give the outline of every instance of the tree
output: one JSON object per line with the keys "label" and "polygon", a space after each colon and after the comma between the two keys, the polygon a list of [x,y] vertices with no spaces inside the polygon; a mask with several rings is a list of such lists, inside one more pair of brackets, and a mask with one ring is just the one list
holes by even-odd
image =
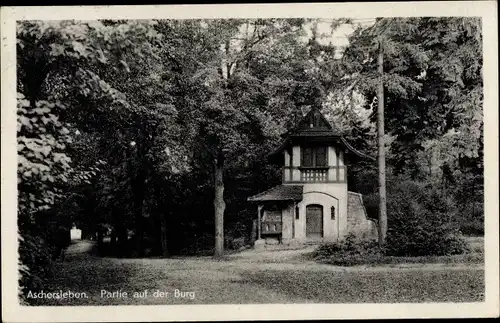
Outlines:
{"label": "tree", "polygon": [[[480,23],[475,19],[451,18],[399,18],[397,19],[379,19],[371,26],[360,26],[350,38],[350,43],[342,59],[350,82],[359,82],[357,87],[366,98],[367,108],[377,95],[376,39],[381,36],[384,52],[383,72],[385,116],[388,134],[394,139],[389,150],[389,165],[396,173],[406,174],[415,180],[424,179],[430,174],[453,180],[455,170],[443,172],[448,169],[457,169],[460,160],[480,158],[482,125],[481,116],[481,78],[480,73],[481,55],[472,55],[481,51]],[[465,126],[469,131],[456,130]],[[462,146],[463,139],[469,143]],[[450,181],[439,180],[443,184]],[[477,161],[471,164],[481,165]]]}
{"label": "tree", "polygon": [[423,79],[426,103],[434,114],[429,117],[428,124],[434,126],[428,132],[422,144],[424,148],[422,154],[434,155],[432,166],[434,172],[433,176],[443,175],[442,168],[449,168],[454,177],[469,171],[482,173],[482,140],[483,136],[482,107],[482,54],[482,42],[480,20],[472,18],[454,18],[452,19],[424,19],[427,28],[423,31],[427,37],[423,44],[431,54],[432,62],[429,66]]}
{"label": "tree", "polygon": [[[149,22],[134,21],[124,22],[88,22],[60,21],[54,22],[26,21],[18,24],[17,34],[18,66],[18,103],[19,205],[19,225],[21,244],[21,262],[32,271],[22,277],[22,285],[28,288],[39,278],[29,255],[50,246],[43,234],[50,235],[50,227],[64,225],[68,230],[73,221],[82,221],[81,216],[69,216],[75,203],[83,204],[81,191],[106,164],[101,158],[107,159],[113,165],[123,152],[119,145],[125,141],[127,148],[131,140],[120,130],[128,130],[130,117],[144,111],[140,106],[146,102],[134,100],[131,91],[135,89],[121,87],[122,92],[116,89],[120,85],[112,82],[131,69],[126,59],[136,59],[142,56],[144,62],[151,62],[158,35]],[[169,107],[165,107],[167,111],[159,109],[155,112],[163,117],[163,124],[168,123]],[[109,221],[104,216],[91,221]],[[130,64],[139,71],[138,64]],[[135,200],[140,205],[136,190]],[[159,124],[151,122],[153,127]]]}
{"label": "tree", "polygon": [[[482,222],[482,182],[483,177],[482,156],[482,78],[481,74],[482,56],[473,54],[482,52],[480,20],[472,18],[420,18],[418,19],[407,19],[403,22],[412,26],[407,32],[387,28],[387,33],[403,50],[396,61],[389,56],[389,64],[397,68],[397,74],[411,77],[418,86],[408,86],[413,83],[400,81],[392,84],[401,86],[400,91],[387,91],[386,118],[390,135],[394,140],[391,144],[389,152],[389,165],[400,177],[430,183],[441,190],[442,196],[452,196],[460,209],[452,219],[466,232],[482,232],[484,228]],[[468,190],[469,194],[463,194],[464,190]],[[406,52],[412,55],[400,55]],[[386,72],[390,66],[385,65]]]}
{"label": "tree", "polygon": [[[384,26],[385,47],[384,78],[386,93],[386,115],[388,132],[396,138],[391,148],[392,162],[397,173],[419,168],[415,163],[417,155],[423,151],[423,144],[428,140],[439,139],[447,132],[465,123],[474,124],[470,132],[476,138],[471,147],[473,151],[467,154],[476,155],[479,148],[481,129],[480,117],[482,109],[481,55],[473,55],[481,51],[481,37],[479,20],[470,18],[410,18],[406,19],[383,19],[378,22]],[[346,64],[353,67],[353,73],[359,72],[364,78],[363,94],[367,95],[367,103],[375,94],[371,75],[376,69],[372,63],[375,56],[367,44],[366,27],[354,34],[345,56]],[[413,172],[413,177],[419,177],[418,172]],[[359,66],[359,61],[366,62]]]}
{"label": "tree", "polygon": [[201,77],[204,81],[205,104],[201,107],[203,112],[197,121],[201,128],[200,133],[204,137],[207,150],[212,157],[214,172],[214,181],[215,195],[214,199],[215,219],[215,256],[222,256],[224,245],[223,231],[225,203],[223,194],[224,190],[223,172],[227,161],[236,159],[238,155],[242,154],[246,155],[243,147],[247,146],[250,142],[252,119],[256,116],[252,110],[252,98],[259,89],[259,79],[252,75],[249,69],[252,61],[262,55],[269,54],[264,49],[286,32],[291,32],[295,22],[285,21],[251,21],[230,20],[226,21],[211,21],[206,23],[205,31],[220,50],[215,60],[210,62],[194,77]]}
{"label": "tree", "polygon": [[386,177],[385,152],[385,143],[384,138],[385,134],[384,127],[384,85],[383,81],[384,71],[383,67],[384,59],[384,50],[381,38],[378,39],[379,45],[377,59],[377,69],[379,76],[379,83],[377,89],[377,98],[378,102],[377,113],[377,118],[378,158],[378,171],[379,193],[379,214],[378,223],[380,228],[379,233],[379,244],[382,248],[385,242],[387,233],[387,222]]}
{"label": "tree", "polygon": [[223,246],[223,216],[226,205],[224,197],[224,173],[236,167],[243,168],[262,158],[277,145],[281,134],[291,125],[299,114],[301,105],[310,105],[317,97],[316,84],[313,73],[307,70],[314,66],[308,59],[307,43],[302,42],[300,38],[303,34],[302,20],[219,20],[179,22],[162,22],[164,30],[176,34],[175,47],[186,49],[178,54],[171,68],[171,78],[175,80],[179,113],[186,122],[191,125],[190,133],[195,149],[203,149],[213,170],[214,188],[214,204],[216,228],[216,255],[221,255]]}

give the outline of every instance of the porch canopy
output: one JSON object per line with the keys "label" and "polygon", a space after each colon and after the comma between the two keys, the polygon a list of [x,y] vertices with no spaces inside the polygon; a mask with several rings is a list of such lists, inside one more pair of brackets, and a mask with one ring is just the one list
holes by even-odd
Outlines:
{"label": "porch canopy", "polygon": [[271,235],[270,234],[281,236],[282,230],[282,214],[279,210],[279,219],[269,219],[263,222],[261,220],[264,207],[270,206],[274,209],[279,209],[292,203],[301,201],[303,197],[303,185],[278,185],[268,190],[248,198],[248,201],[254,202],[258,202],[257,219],[257,240],[261,240],[261,234]]}
{"label": "porch canopy", "polygon": [[278,185],[268,190],[255,195],[248,198],[248,201],[255,202],[283,201],[301,201],[303,197],[303,185]]}

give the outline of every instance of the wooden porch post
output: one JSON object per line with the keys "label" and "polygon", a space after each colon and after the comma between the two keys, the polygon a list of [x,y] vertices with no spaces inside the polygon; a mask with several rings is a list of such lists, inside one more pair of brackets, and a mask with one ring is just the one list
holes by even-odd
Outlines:
{"label": "wooden porch post", "polygon": [[263,207],[262,205],[258,205],[258,210],[257,227],[257,240],[260,240],[261,238],[261,212]]}

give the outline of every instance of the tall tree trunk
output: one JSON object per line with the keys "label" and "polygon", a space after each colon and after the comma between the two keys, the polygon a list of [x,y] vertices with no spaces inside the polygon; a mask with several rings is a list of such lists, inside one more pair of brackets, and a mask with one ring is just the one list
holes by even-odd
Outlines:
{"label": "tall tree trunk", "polygon": [[[135,156],[129,152],[129,173],[131,177],[131,188],[133,199],[133,214],[135,222],[135,226],[136,234],[135,238],[136,246],[136,250],[139,256],[144,256],[144,237],[146,224],[146,220],[143,213],[146,188],[146,179],[148,175],[148,167],[146,154],[147,152],[147,136],[144,124],[140,122],[140,118],[136,115],[137,134],[136,135],[136,152]],[[135,170],[132,161],[135,161],[136,168]]]}
{"label": "tall tree trunk", "polygon": [[159,244],[160,249],[160,253],[162,257],[169,257],[168,243],[167,222],[167,217],[168,215],[167,210],[169,210],[167,202],[164,200],[165,194],[162,193],[162,186],[158,179],[155,179],[153,183],[154,183],[155,197],[157,202],[156,205],[156,214],[159,220],[160,231]]}
{"label": "tall tree trunk", "polygon": [[97,231],[97,246],[99,251],[102,251],[103,246],[104,242],[104,232],[102,228],[100,226]]}
{"label": "tall tree trunk", "polygon": [[140,162],[138,162],[138,170],[134,171],[131,160],[129,163],[129,173],[131,178],[130,183],[132,194],[133,214],[135,234],[136,250],[141,257],[143,253],[143,241],[144,235],[145,221],[143,213],[143,209],[145,194],[145,179],[146,181],[144,169],[140,169],[145,166]]}
{"label": "tall tree trunk", "polygon": [[215,257],[220,257],[223,255],[224,247],[224,218],[225,204],[223,195],[224,191],[223,172],[224,163],[222,152],[219,152],[216,158],[215,163],[214,181],[215,195],[214,201],[215,217]]}
{"label": "tall tree trunk", "polygon": [[124,224],[119,222],[116,226],[117,234],[117,242],[116,255],[119,257],[123,257],[127,248],[128,239],[128,235],[126,227]]}
{"label": "tall tree trunk", "polygon": [[167,225],[167,223],[166,214],[164,214],[166,213],[160,214],[160,230],[161,250],[161,254],[164,258],[169,256],[168,244]]}
{"label": "tall tree trunk", "polygon": [[386,197],[386,178],[385,155],[384,124],[384,93],[383,72],[384,74],[383,65],[383,49],[382,42],[379,37],[378,69],[379,79],[377,93],[378,102],[377,115],[377,126],[378,148],[378,169],[379,191],[379,224],[380,228],[379,233],[379,243],[381,246],[385,243],[387,232],[387,220]]}
{"label": "tall tree trunk", "polygon": [[257,239],[257,220],[254,219],[252,222],[252,226],[250,240],[250,244],[253,245]]}
{"label": "tall tree trunk", "polygon": [[144,194],[144,178],[139,178],[135,184],[135,191],[133,188],[134,194],[134,212],[136,235],[136,250],[139,256],[144,256],[144,243],[145,219],[143,214]]}
{"label": "tall tree trunk", "polygon": [[112,253],[115,254],[115,252],[117,244],[117,233],[115,228],[113,228],[113,229],[110,236],[110,248]]}

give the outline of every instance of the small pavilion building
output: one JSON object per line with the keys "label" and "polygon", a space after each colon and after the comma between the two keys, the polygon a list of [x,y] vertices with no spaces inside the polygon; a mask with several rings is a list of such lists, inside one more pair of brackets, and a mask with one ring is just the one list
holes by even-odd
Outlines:
{"label": "small pavilion building", "polygon": [[347,184],[348,161],[352,158],[367,157],[349,145],[341,135],[325,118],[317,108],[312,108],[299,123],[297,127],[286,134],[282,144],[270,157],[270,162],[282,165],[282,184],[247,199],[257,205],[257,238],[256,245],[273,244],[297,244],[330,242],[334,243],[344,239],[350,232],[360,239],[370,240],[378,237],[377,225],[375,221],[368,218],[363,203],[361,194],[348,191]]}

